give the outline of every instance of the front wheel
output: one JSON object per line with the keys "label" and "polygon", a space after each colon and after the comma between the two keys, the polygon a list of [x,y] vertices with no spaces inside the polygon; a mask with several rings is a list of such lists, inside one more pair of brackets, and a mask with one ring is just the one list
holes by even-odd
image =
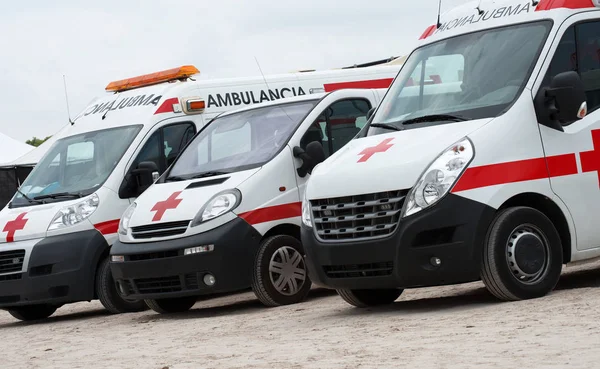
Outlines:
{"label": "front wheel", "polygon": [[53,314],[57,310],[57,306],[45,304],[41,304],[39,305],[34,305],[26,306],[10,309],[8,311],[10,315],[19,320],[24,321],[30,321],[39,320],[47,318]]}
{"label": "front wheel", "polygon": [[133,312],[137,312],[147,310],[147,307],[144,301],[138,300],[132,301],[124,300],[119,294],[117,290],[116,284],[113,278],[110,270],[109,259],[105,258],[100,264],[97,271],[96,280],[96,289],[98,297],[103,306],[111,313],[115,314]]}
{"label": "front wheel", "polygon": [[252,289],[259,300],[265,305],[270,307],[298,303],[306,298],[310,290],[312,283],[308,275],[304,258],[304,251],[299,240],[293,237],[285,235],[278,235],[267,238],[261,243],[254,266],[252,282]]}
{"label": "front wheel", "polygon": [[345,289],[340,289],[336,291],[342,298],[346,302],[356,307],[362,308],[376,306],[391,304],[402,294],[403,290],[401,289],[365,289],[361,290]]}
{"label": "front wheel", "polygon": [[195,304],[197,300],[196,295],[191,297],[172,298],[158,299],[151,299],[145,300],[146,305],[151,309],[156,312],[162,314],[179,313],[187,311],[191,309]]}
{"label": "front wheel", "polygon": [[552,222],[542,213],[535,209],[527,207],[514,207],[502,211],[496,216],[490,227],[486,241],[484,245],[481,266],[481,277],[488,290],[500,300],[513,301],[542,297],[552,291],[556,285],[560,277],[562,266],[562,245],[560,237]]}

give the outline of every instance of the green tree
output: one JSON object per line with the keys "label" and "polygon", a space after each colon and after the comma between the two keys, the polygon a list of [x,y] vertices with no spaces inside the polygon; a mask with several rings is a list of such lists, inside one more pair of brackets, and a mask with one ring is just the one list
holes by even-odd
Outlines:
{"label": "green tree", "polygon": [[38,138],[35,136],[31,139],[26,141],[26,145],[27,144],[37,147],[43,143],[47,140],[53,136],[47,136],[46,138],[42,139]]}

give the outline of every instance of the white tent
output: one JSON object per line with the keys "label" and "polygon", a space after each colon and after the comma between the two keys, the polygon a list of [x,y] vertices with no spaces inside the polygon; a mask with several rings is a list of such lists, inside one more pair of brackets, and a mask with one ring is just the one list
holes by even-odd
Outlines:
{"label": "white tent", "polygon": [[33,150],[34,147],[25,143],[22,143],[5,135],[0,132],[0,163],[9,163],[18,158]]}
{"label": "white tent", "polygon": [[0,161],[0,163],[5,163],[0,166],[14,166],[33,165],[37,164],[44,155],[53,144],[57,140],[63,136],[66,130],[71,124],[67,124],[56,133],[43,143],[39,146],[34,148],[28,152],[23,155],[20,155],[9,162],[4,162]]}

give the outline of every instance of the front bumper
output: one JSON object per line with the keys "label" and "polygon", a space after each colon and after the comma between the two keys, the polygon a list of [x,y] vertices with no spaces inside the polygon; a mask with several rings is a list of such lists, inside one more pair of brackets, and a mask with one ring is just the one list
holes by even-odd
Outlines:
{"label": "front bumper", "polygon": [[22,268],[19,272],[0,275],[0,308],[7,308],[37,304],[44,304],[61,305],[67,303],[81,301],[89,301],[95,298],[95,290],[94,285],[96,269],[101,256],[107,251],[108,245],[104,237],[96,230],[84,231],[49,237],[39,240],[29,240],[3,244],[0,250],[0,258],[3,253],[24,251]]}
{"label": "front bumper", "polygon": [[[154,299],[193,296],[234,291],[248,288],[251,283],[252,271],[261,236],[254,228],[239,217],[231,221],[209,231],[184,238],[144,243],[127,243],[117,242],[112,246],[110,254],[124,256],[124,262],[111,262],[111,270],[122,294],[129,299]],[[214,250],[206,253],[184,255],[185,248],[214,244]],[[204,283],[203,278],[208,272],[215,277],[216,283],[209,287]]]}
{"label": "front bumper", "polygon": [[[480,254],[487,230],[495,214],[495,210],[489,206],[450,193],[434,206],[400,221],[399,225],[392,235],[385,238],[362,241],[344,242],[324,242],[317,239],[312,229],[303,225],[301,233],[303,244],[307,254],[307,264],[310,276],[315,284],[340,289],[409,288],[453,284],[479,280]],[[431,262],[432,256],[441,259],[441,265],[435,267]]]}

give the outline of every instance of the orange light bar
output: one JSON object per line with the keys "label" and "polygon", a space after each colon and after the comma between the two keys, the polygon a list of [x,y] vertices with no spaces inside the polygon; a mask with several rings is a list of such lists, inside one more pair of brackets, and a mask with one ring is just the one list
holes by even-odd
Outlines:
{"label": "orange light bar", "polygon": [[189,65],[162,71],[154,73],[131,78],[112,82],[106,86],[105,90],[111,92],[116,92],[128,90],[141,87],[179,79],[183,79],[198,73],[200,72],[196,67]]}

